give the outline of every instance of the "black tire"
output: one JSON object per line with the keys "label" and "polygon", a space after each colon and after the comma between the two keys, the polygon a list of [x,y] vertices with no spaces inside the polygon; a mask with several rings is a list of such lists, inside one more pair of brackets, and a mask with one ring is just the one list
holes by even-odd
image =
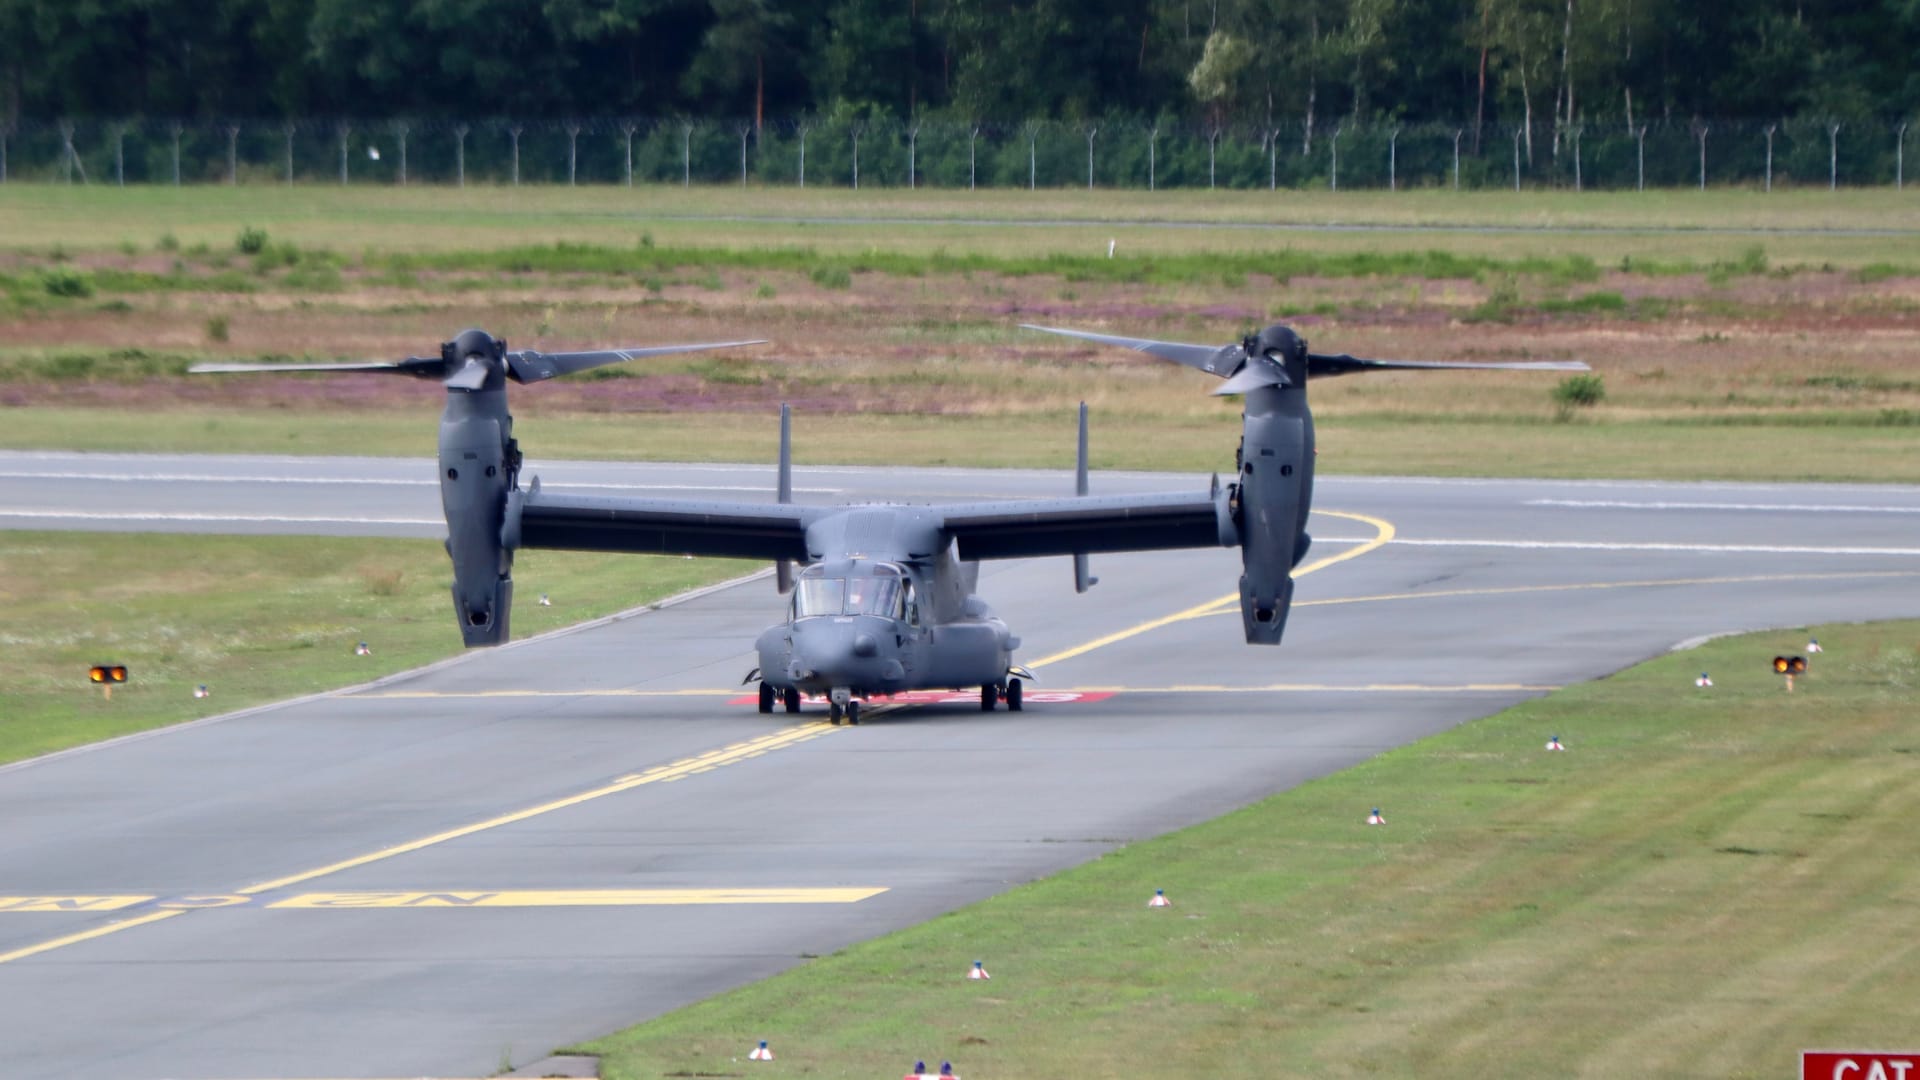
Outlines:
{"label": "black tire", "polygon": [[856,700],[850,700],[845,707],[845,717],[849,725],[858,725],[860,722],[860,702]]}
{"label": "black tire", "polygon": [[980,706],[982,711],[990,712],[994,709],[999,697],[997,688],[991,684],[981,686]]}
{"label": "black tire", "polygon": [[837,726],[841,723],[842,717],[842,707],[837,703],[830,703],[829,708],[829,717],[830,724]]}
{"label": "black tire", "polygon": [[763,714],[769,714],[773,712],[775,693],[774,687],[762,681],[759,686],[758,711]]}
{"label": "black tire", "polygon": [[801,694],[797,688],[789,688],[784,691],[784,706],[787,713],[799,713],[801,709]]}
{"label": "black tire", "polygon": [[1022,698],[1022,681],[1018,678],[1009,678],[1005,692],[1005,696],[1008,710],[1015,712],[1022,711],[1023,707]]}

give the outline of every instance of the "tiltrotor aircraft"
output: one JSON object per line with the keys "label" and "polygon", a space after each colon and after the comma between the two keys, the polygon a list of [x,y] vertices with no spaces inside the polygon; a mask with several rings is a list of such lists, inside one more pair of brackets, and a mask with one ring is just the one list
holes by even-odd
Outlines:
{"label": "tiltrotor aircraft", "polygon": [[521,457],[506,404],[506,381],[532,382],[612,362],[685,351],[761,344],[749,341],[574,353],[511,352],[487,332],[469,329],[443,345],[440,356],[388,364],[200,365],[195,372],[315,370],[391,372],[444,380],[449,395],[439,434],[439,472],[454,577],[452,599],[466,646],[484,646],[507,641],[514,553],[522,548],[699,555],[773,560],[781,593],[792,593],[786,616],[757,640],[758,709],[799,712],[803,695],[825,695],[831,722],[859,723],[861,701],[915,689],[979,689],[981,709],[1021,709],[1024,671],[1011,660],[1020,640],[975,592],[979,560],[1072,555],[1076,591],[1093,585],[1088,558],[1092,553],[1232,546],[1242,548],[1241,606],[1247,643],[1279,644],[1293,593],[1292,571],[1307,550],[1315,442],[1305,392],[1309,378],[1371,370],[1452,368],[1586,370],[1580,362],[1422,363],[1311,353],[1296,332],[1279,324],[1225,347],[1190,345],[1032,326],[1036,330],[1134,349],[1227,379],[1214,393],[1244,395],[1243,433],[1233,481],[1191,494],[1088,495],[1086,410],[1082,405],[1074,497],[925,505],[798,506],[792,500],[790,416],[782,407],[776,503],[559,494],[518,484]]}

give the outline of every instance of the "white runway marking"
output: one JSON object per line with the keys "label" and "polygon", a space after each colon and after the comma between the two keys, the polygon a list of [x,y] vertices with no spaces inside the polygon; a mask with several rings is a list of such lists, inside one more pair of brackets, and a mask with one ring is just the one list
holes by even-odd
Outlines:
{"label": "white runway marking", "polygon": [[1786,513],[1824,512],[1829,513],[1867,513],[1920,514],[1920,506],[1841,504],[1740,503],[1657,501],[1581,500],[1543,498],[1529,501],[1524,505],[1550,507],[1660,510],[1769,512]]}
{"label": "white runway marking", "polygon": [[[225,475],[177,473],[117,473],[42,471],[0,471],[0,479],[63,480],[98,482],[206,483],[416,487],[436,487],[437,479],[409,479],[337,476],[331,477],[303,477],[241,474]],[[694,491],[775,493],[775,487],[764,485],[677,484],[657,483],[543,482],[544,487],[634,491]],[[833,487],[796,487],[796,493],[833,494],[843,489]]]}
{"label": "white runway marking", "polygon": [[1790,554],[1868,556],[1920,556],[1920,548],[1789,545],[1752,545],[1651,542],[1547,541],[1479,539],[1417,539],[1395,538],[1387,546],[1460,547],[1479,547],[1512,549],[1624,551],[1721,554]]}
{"label": "white runway marking", "polygon": [[242,515],[164,512],[89,512],[58,510],[22,510],[0,509],[0,519],[16,518],[97,521],[237,523],[391,525],[444,525],[443,518],[387,518],[332,516]]}

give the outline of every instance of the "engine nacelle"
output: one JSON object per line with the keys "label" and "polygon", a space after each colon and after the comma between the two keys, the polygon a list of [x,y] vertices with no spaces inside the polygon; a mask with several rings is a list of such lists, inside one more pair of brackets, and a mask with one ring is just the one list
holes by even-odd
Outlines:
{"label": "engine nacelle", "polygon": [[468,647],[500,644],[508,640],[512,589],[512,550],[503,543],[502,528],[507,499],[518,466],[503,394],[496,392],[451,393],[441,427],[439,453],[440,484],[448,533],[446,548],[453,565],[452,598],[464,642]]}
{"label": "engine nacelle", "polygon": [[1303,391],[1278,386],[1258,388],[1247,394],[1238,478],[1231,502],[1244,564],[1240,587],[1245,639],[1249,644],[1280,644],[1294,591],[1291,572],[1305,554],[1311,539],[1304,530],[1310,510],[1313,467],[1313,430]]}

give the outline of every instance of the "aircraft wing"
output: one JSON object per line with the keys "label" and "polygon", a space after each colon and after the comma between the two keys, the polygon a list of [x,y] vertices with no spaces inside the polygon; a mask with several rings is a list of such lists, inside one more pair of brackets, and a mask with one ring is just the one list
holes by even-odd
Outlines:
{"label": "aircraft wing", "polygon": [[1223,498],[1202,493],[1064,497],[1055,499],[953,504],[940,507],[946,531],[957,540],[959,558],[972,560],[1221,546],[1227,518]]}
{"label": "aircraft wing", "polygon": [[503,533],[507,546],[592,551],[676,554],[806,562],[806,525],[826,511],[818,507],[774,503],[758,504],[707,501],[561,495],[543,492],[537,487],[510,496]]}

